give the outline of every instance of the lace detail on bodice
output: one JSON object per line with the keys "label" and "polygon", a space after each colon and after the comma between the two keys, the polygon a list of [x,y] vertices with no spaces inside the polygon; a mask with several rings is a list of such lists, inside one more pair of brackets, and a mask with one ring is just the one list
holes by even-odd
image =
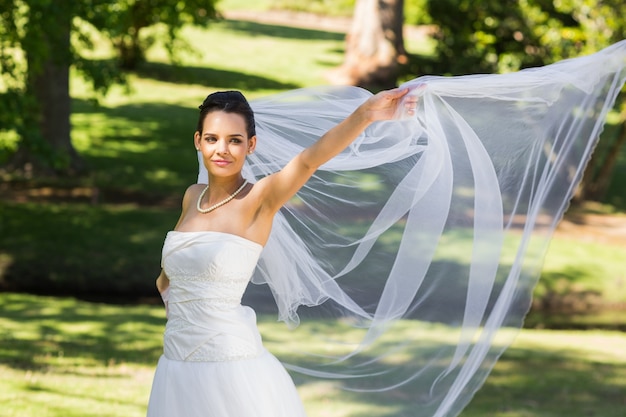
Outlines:
{"label": "lace detail on bodice", "polygon": [[188,361],[226,361],[255,357],[262,352],[261,338],[256,328],[256,316],[250,308],[241,306],[241,298],[256,266],[262,246],[238,236],[215,232],[169,232],[163,248],[162,265],[170,281],[169,312],[164,338],[164,353],[170,359]]}

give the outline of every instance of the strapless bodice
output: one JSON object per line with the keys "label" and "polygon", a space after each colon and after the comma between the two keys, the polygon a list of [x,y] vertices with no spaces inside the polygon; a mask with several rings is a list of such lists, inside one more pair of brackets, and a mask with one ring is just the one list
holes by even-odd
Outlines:
{"label": "strapless bodice", "polygon": [[257,356],[262,350],[261,340],[256,327],[256,318],[253,310],[240,304],[242,296],[251,278],[262,250],[261,245],[239,236],[217,232],[168,232],[163,248],[162,266],[170,281],[168,320],[164,336],[164,353],[169,359],[189,361],[225,361]]}

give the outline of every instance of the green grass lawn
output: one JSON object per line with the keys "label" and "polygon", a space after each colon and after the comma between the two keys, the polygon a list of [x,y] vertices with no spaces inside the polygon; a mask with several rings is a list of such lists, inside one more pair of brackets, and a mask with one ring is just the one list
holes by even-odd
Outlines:
{"label": "green grass lawn", "polygon": [[[109,305],[79,301],[73,299],[2,293],[0,299],[0,404],[4,417],[144,416],[155,365],[161,351],[161,339],[165,318],[161,305]],[[513,344],[499,360],[485,384],[461,416],[526,417],[622,417],[626,398],[626,333],[606,331],[564,331],[522,330]],[[417,406],[405,398],[377,397],[343,391],[327,380],[299,384],[299,391],[310,416],[352,417],[405,415]],[[290,331],[273,317],[261,316],[259,325],[268,349],[289,362],[291,352],[306,349],[314,341],[300,330]],[[434,326],[429,332],[433,339],[446,336]],[[295,381],[303,380],[294,374]]]}

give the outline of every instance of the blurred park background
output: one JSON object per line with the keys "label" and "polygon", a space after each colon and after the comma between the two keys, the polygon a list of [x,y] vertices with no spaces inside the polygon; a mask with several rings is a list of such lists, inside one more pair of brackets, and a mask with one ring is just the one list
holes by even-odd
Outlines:
{"label": "blurred park background", "polygon": [[[197,163],[192,138],[199,104],[210,91],[239,88],[251,99],[295,88],[337,83],[357,85],[376,91],[418,76],[508,72],[591,53],[626,37],[626,4],[621,0],[404,0],[191,0],[87,0],[79,3],[47,0],[0,0],[0,336],[0,415],[5,416],[142,416],[145,410],[154,367],[160,353],[165,316],[153,283],[160,269],[160,251],[165,234],[177,222],[183,190],[197,179]],[[537,417],[626,416],[626,99],[620,94],[581,185],[549,248],[526,325],[462,416]],[[406,416],[412,405],[403,397],[365,403],[363,396],[338,391],[329,383],[321,382],[299,386],[310,416]],[[270,315],[262,315],[259,323],[269,349],[284,358],[307,339],[296,338]]]}

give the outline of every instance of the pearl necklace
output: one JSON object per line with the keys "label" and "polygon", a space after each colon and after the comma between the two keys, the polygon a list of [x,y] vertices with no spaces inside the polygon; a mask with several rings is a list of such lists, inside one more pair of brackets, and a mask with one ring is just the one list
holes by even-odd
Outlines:
{"label": "pearl necklace", "polygon": [[211,206],[206,209],[201,209],[201,202],[206,193],[209,188],[208,184],[201,193],[198,199],[197,204],[197,210],[201,213],[208,213],[224,205],[230,201],[235,197],[241,192],[248,182],[247,180],[244,180],[243,184],[227,198]]}

